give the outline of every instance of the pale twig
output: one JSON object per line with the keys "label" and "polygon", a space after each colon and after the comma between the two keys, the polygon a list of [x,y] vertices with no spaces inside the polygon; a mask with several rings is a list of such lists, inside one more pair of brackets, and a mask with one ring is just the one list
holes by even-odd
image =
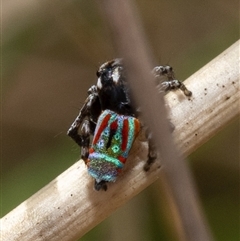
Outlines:
{"label": "pale twig", "polygon": [[[107,192],[97,192],[93,190],[93,181],[88,175],[83,161],[79,161],[46,186],[9,213],[1,219],[1,238],[8,241],[19,240],[29,241],[50,240],[63,241],[76,240],[110,215],[114,210],[123,205],[132,198],[156,180],[160,176],[159,161],[157,161],[147,173],[143,171],[147,153],[147,145],[136,140],[124,172],[118,179],[116,183],[110,184]],[[215,134],[229,122],[239,115],[239,102],[240,98],[239,89],[239,57],[238,50],[239,42],[237,42],[208,64],[185,81],[186,86],[193,92],[193,96],[190,101],[178,91],[175,93],[169,93],[166,97],[166,102],[170,107],[170,117],[175,126],[174,136],[176,143],[185,156],[191,153]]]}

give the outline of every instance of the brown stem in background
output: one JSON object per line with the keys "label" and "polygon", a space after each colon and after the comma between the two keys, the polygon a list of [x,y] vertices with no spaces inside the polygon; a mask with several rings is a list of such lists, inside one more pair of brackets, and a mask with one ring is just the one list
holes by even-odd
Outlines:
{"label": "brown stem in background", "polygon": [[178,207],[185,235],[185,240],[200,241],[205,241],[212,240],[212,238],[202,214],[194,184],[191,174],[188,167],[176,148],[171,135],[163,99],[157,95],[153,78],[150,73],[151,67],[153,66],[152,57],[147,48],[147,42],[144,36],[135,6],[133,4],[134,1],[126,0],[113,1],[111,0],[103,0],[100,5],[112,31],[114,40],[119,54],[124,58],[127,70],[130,89],[132,90],[133,97],[136,102],[141,108],[144,121],[151,129],[155,143],[160,153],[165,174],[168,185]]}

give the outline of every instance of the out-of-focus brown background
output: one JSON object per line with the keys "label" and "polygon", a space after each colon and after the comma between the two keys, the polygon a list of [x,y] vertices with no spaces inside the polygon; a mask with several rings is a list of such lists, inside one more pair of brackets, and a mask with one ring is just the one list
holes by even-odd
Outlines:
{"label": "out-of-focus brown background", "polygon": [[[96,70],[101,63],[116,57],[114,47],[108,27],[101,18],[95,1],[70,1],[2,0],[2,7],[2,156],[1,217],[53,179],[76,161],[79,156],[79,148],[66,136],[66,132],[73,120],[87,95],[87,89],[96,82]],[[239,39],[239,4],[237,0],[181,1],[149,1],[137,0],[138,5],[149,44],[159,64],[169,64],[174,67],[177,79],[184,80]],[[216,240],[229,241],[239,240],[239,118],[231,123],[215,137],[190,156],[188,160],[195,177],[205,213]],[[147,189],[86,235],[80,240],[155,240],[177,240],[169,203],[167,203],[161,180]]]}

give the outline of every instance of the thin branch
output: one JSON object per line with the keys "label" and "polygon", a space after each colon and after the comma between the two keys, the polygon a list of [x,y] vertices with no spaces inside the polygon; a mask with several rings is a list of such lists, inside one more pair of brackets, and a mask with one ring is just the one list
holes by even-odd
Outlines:
{"label": "thin branch", "polygon": [[[128,81],[132,94],[137,105],[141,107],[143,120],[151,130],[155,144],[160,153],[167,183],[180,215],[184,236],[184,240],[190,240],[199,241],[203,240],[208,241],[212,240],[211,234],[205,221],[199,203],[198,198],[191,173],[187,165],[176,148],[173,139],[171,135],[163,100],[156,93],[153,76],[150,76],[150,71],[153,61],[153,57],[150,53],[147,42],[145,38],[144,32],[141,28],[140,18],[133,0],[114,1],[110,0],[103,0],[100,5],[111,29],[113,34],[113,39],[120,56],[123,56],[126,65],[128,77]],[[189,100],[194,102],[194,97]]]}
{"label": "thin branch", "polygon": [[[143,171],[147,153],[147,145],[136,140],[123,175],[118,178],[117,182],[110,185],[107,192],[97,192],[93,190],[93,181],[88,175],[83,161],[79,161],[59,176],[46,186],[9,213],[1,219],[1,230],[2,240],[22,240],[26,241],[59,240],[65,241],[76,240],[81,237],[87,232],[140,192],[152,183],[157,180],[161,172],[158,160],[147,173]],[[170,117],[176,128],[174,132],[175,141],[184,155],[185,156],[191,153],[214,135],[229,122],[238,116],[240,111],[239,106],[240,97],[239,90],[239,56],[238,51],[239,41],[216,58],[184,82],[194,94],[191,101],[185,98],[180,92],[170,93],[166,97],[166,102],[170,107]]]}

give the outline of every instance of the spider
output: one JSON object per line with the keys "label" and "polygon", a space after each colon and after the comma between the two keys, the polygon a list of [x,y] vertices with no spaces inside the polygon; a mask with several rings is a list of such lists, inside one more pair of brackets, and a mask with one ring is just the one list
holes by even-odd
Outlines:
{"label": "spider", "polygon": [[[94,188],[98,191],[102,189],[107,191],[107,182],[114,182],[125,163],[132,145],[141,127],[138,117],[139,114],[131,103],[124,67],[122,59],[114,59],[101,65],[96,74],[98,78],[97,84],[90,87],[88,91],[88,95],[77,117],[69,129],[67,133],[81,148],[81,156],[88,168],[88,172],[95,180]],[[166,91],[178,89],[182,90],[186,96],[191,96],[191,92],[186,87],[183,83],[175,79],[172,67],[168,66],[157,66],[152,71],[155,77],[158,91]],[[155,160],[157,156],[154,145],[150,136],[148,134],[149,149],[147,162],[144,168],[146,172]]]}

